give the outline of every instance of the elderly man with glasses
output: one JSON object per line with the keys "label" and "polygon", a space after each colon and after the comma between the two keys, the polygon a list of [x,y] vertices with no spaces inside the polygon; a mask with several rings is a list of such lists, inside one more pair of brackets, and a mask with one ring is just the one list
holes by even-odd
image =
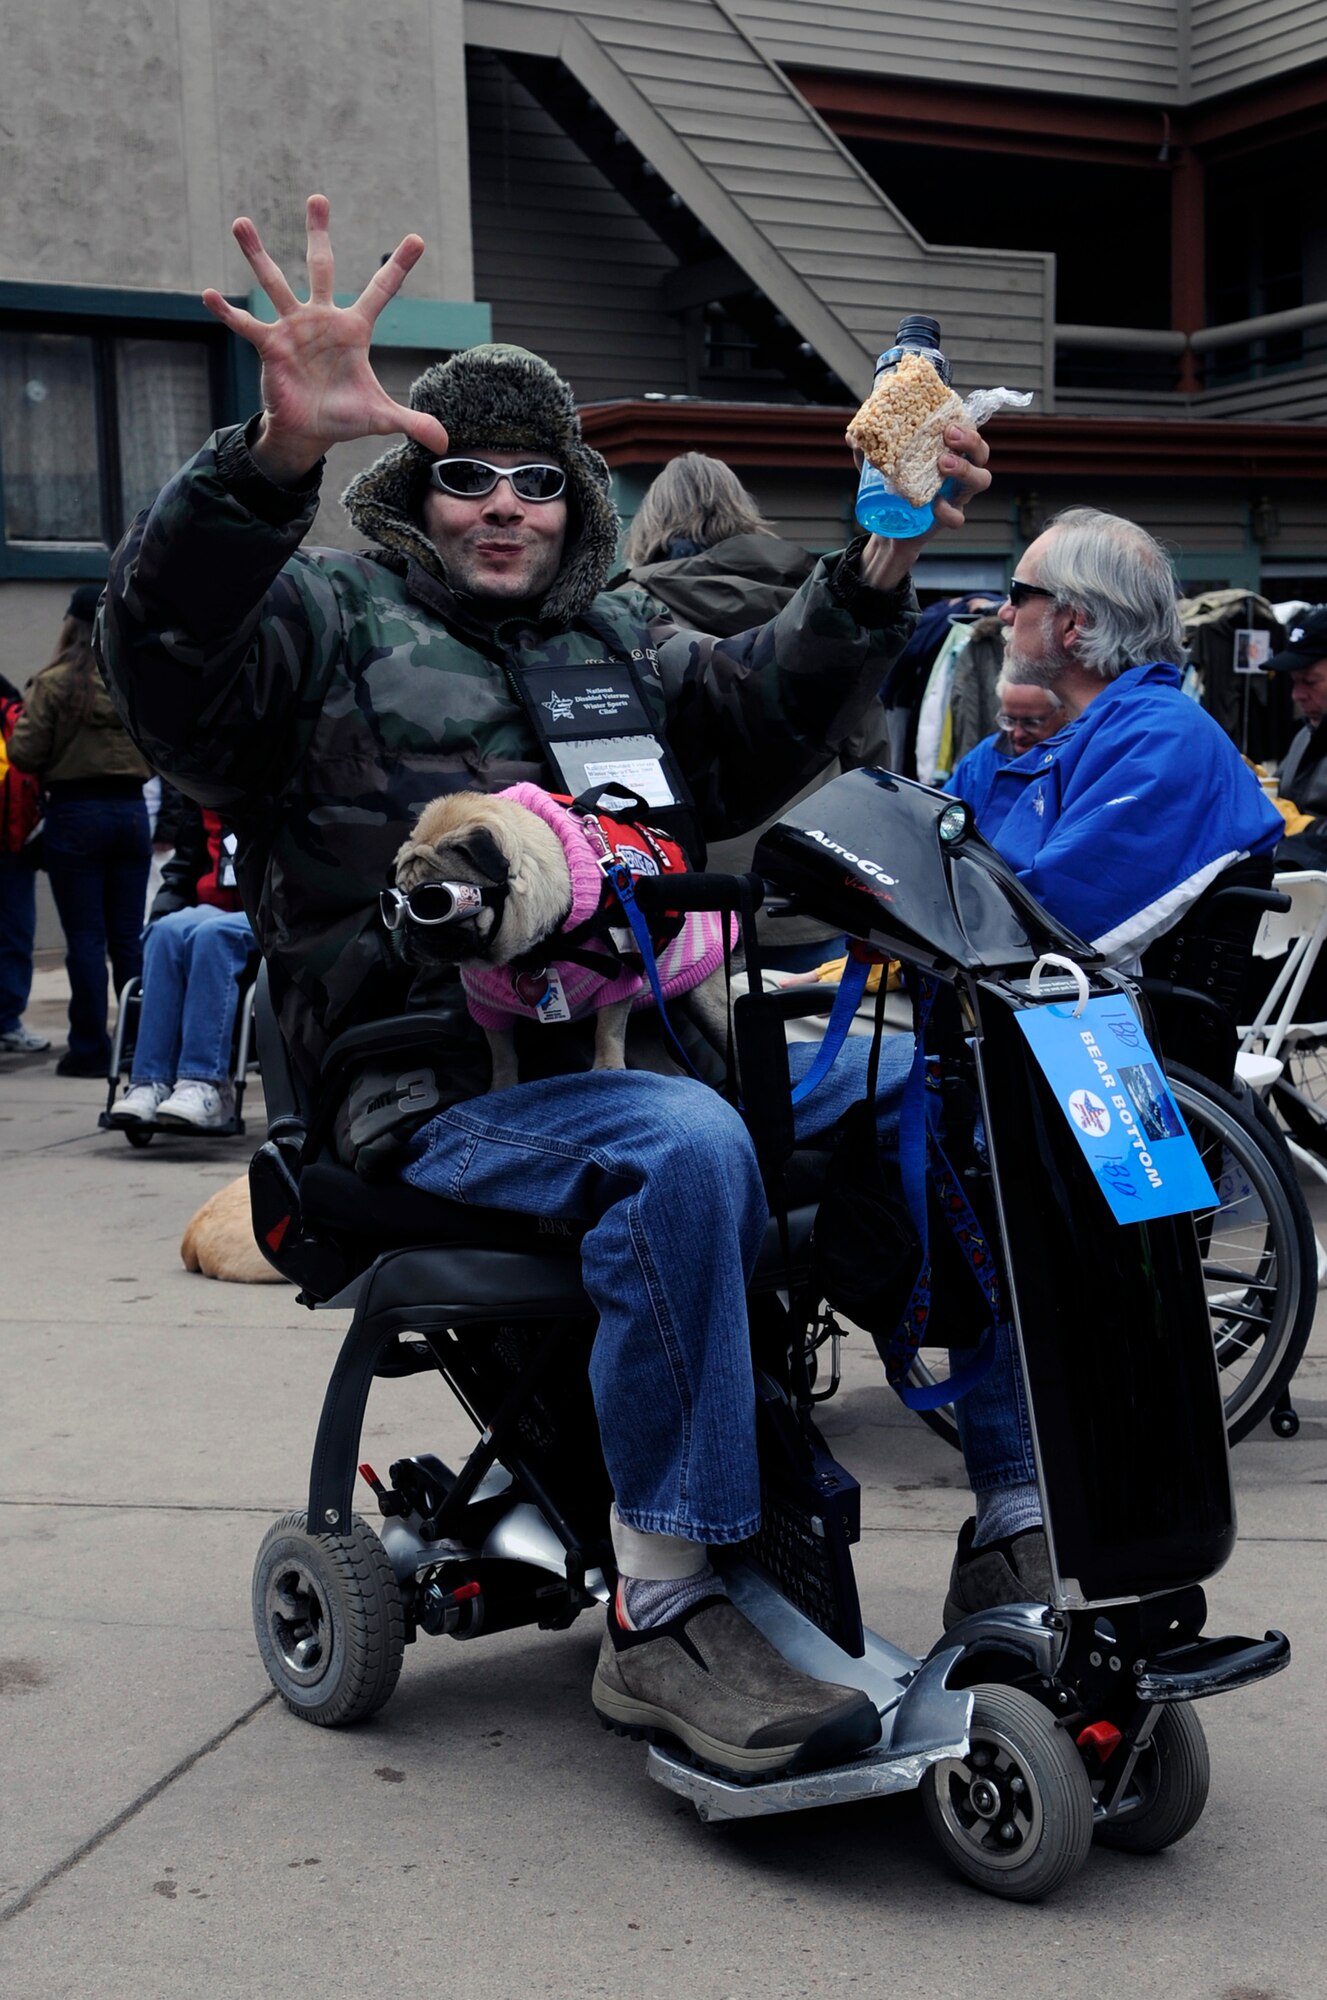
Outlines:
{"label": "elderly man with glasses", "polygon": [[[919,545],[866,539],[826,559],[772,622],[724,641],[682,629],[642,591],[603,591],[618,539],[606,464],[584,443],[569,386],[541,359],[511,346],[473,349],[425,371],[405,408],[388,398],[368,363],[373,323],[424,249],[407,237],[351,308],[336,306],[326,200],[308,202],[309,300],[301,302],[247,219],[234,232],[277,317],[267,325],[209,291],[207,306],[261,355],[263,410],[249,425],[216,435],[135,523],[113,561],[105,624],[105,664],[134,734],[181,790],[224,813],[240,834],[239,874],[294,1064],[314,1084],[326,1044],[345,1027],[404,1008],[411,975],[379,915],[378,894],[422,804],[442,792],[533,783],[575,795],[615,778],[646,798],[652,818],[699,859],[705,839],[743,832],[808,784],[869,705],[917,616],[908,575]],[[531,1032],[532,1080],[490,1095],[487,1052],[455,982],[431,1003],[450,1014],[431,1117],[403,1154],[410,1179],[463,1200],[584,1221],[583,1278],[600,1320],[590,1373],[615,1503],[611,1526],[620,1577],[592,1693],[601,1714],[619,1726],[670,1733],[712,1764],[747,1778],[836,1761],[878,1740],[879,1717],[860,1692],[821,1684],[792,1669],[730,1603],[708,1561],[707,1546],[744,1541],[759,1523],[754,1396],[743,1290],[767,1221],[763,1191],[746,1129],[725,1101],[694,1082],[637,1071],[566,1074],[569,1036]],[[323,454],[334,442],[401,432],[406,438],[350,484],[344,503],[368,550],[355,555],[301,547],[316,511]],[[983,440],[957,425],[939,458],[958,495],[935,509],[940,526],[961,527],[964,502],[990,485]]]}
{"label": "elderly man with glasses", "polygon": [[[949,787],[972,805],[979,828],[1053,914],[1114,963],[1132,963],[1228,866],[1275,848],[1283,822],[1223,730],[1179,689],[1182,639],[1171,565],[1155,539],[1127,520],[1081,506],[1062,512],[1025,552],[1000,614],[1009,634],[1001,684],[1008,750],[991,738],[961,762]],[[961,1533],[945,1608],[946,1626],[990,1604],[1044,1596],[1049,1572],[1032,1443],[1017,1365],[1005,1330],[991,1373],[977,1391],[954,1406],[978,1508]]]}
{"label": "elderly man with glasses", "polygon": [[[1026,551],[999,614],[1008,631],[1001,686],[1006,710],[1015,702],[1023,711],[1008,734],[1009,757],[970,755],[955,773],[951,788],[972,804],[981,830],[1048,909],[1114,963],[1129,963],[1175,922],[1220,873],[1237,861],[1273,850],[1284,826],[1225,732],[1179,688],[1183,648],[1173,575],[1165,552],[1145,530],[1121,518],[1080,506],[1061,513]],[[1039,718],[1035,736],[1025,727],[1028,717]]]}

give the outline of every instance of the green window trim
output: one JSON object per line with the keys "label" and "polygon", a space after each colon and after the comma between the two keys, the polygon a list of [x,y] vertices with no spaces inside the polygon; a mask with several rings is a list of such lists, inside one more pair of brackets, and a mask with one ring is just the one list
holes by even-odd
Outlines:
{"label": "green window trim", "polygon": [[[451,301],[399,295],[388,302],[374,325],[373,347],[452,353],[492,339],[492,316],[489,304],[469,301]],[[275,323],[278,314],[265,293],[255,287],[243,302],[254,317],[265,323]],[[341,307],[355,304],[358,293],[334,293],[334,302]]]}
{"label": "green window trim", "polygon": [[[229,333],[194,294],[185,292],[0,280],[0,327],[86,333],[112,339],[133,332],[142,334],[205,333],[214,354],[214,417],[219,426],[244,420],[259,407],[259,365],[253,347]],[[492,309],[485,303],[400,297],[390,301],[376,324],[374,346],[450,353],[492,338]],[[102,543],[7,542],[3,536],[3,464],[0,460],[0,579],[91,579],[105,576],[111,550]],[[277,317],[266,295],[256,290],[230,299],[268,324]],[[336,294],[338,304],[352,304],[355,295]]]}

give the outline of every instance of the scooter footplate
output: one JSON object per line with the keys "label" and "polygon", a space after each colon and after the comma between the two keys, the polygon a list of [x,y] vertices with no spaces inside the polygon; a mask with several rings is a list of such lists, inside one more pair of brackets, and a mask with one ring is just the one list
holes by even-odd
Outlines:
{"label": "scooter footplate", "polygon": [[1236,1637],[1206,1638],[1149,1662],[1137,1676],[1137,1691],[1141,1699],[1153,1702],[1187,1702],[1235,1690],[1279,1672],[1290,1663],[1290,1646],[1285,1634],[1272,1629],[1261,1642]]}
{"label": "scooter footplate", "polygon": [[966,1754],[968,1733],[964,1726],[951,1742],[896,1756],[881,1747],[851,1763],[818,1771],[747,1784],[731,1781],[704,1771],[656,1745],[649,1748],[647,1774],[668,1789],[691,1801],[701,1819],[707,1822],[756,1817],[854,1801],[917,1789],[930,1765]]}
{"label": "scooter footplate", "polygon": [[792,1663],[819,1679],[864,1690],[882,1715],[882,1739],[871,1751],[844,1764],[811,1772],[740,1782],[705,1771],[671,1750],[652,1745],[645,1765],[650,1778],[691,1801],[701,1818],[708,1821],[764,1816],[915,1789],[931,1765],[966,1753],[973,1701],[972,1692],[948,1687],[948,1677],[963,1654],[962,1647],[942,1647],[921,1663],[869,1630],[864,1633],[861,1656],[849,1656],[776,1591],[758,1571],[739,1565],[726,1578],[733,1601]]}

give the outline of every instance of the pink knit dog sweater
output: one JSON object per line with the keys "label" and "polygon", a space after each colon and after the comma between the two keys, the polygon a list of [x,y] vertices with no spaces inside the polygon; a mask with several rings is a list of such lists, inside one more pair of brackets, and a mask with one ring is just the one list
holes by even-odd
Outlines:
{"label": "pink knit dog sweater", "polygon": [[[519,783],[498,794],[536,814],[557,834],[567,859],[572,888],[572,906],[564,925],[568,930],[595,914],[607,888],[598,858],[600,849],[583,819],[534,784]],[[723,963],[723,919],[718,912],[686,913],[680,933],[657,951],[657,970],[665,1001],[697,986]],[[470,1013],[483,1028],[502,1029],[515,1016],[539,1018],[538,979],[503,965],[465,964],[460,971]],[[625,969],[611,978],[574,962],[553,960],[549,968],[557,972],[572,1020],[626,998],[636,1008],[655,1004],[645,972]],[[617,841],[616,851],[634,876],[662,874],[648,843],[630,844],[629,839]],[[625,912],[613,910],[614,927],[627,927]],[[518,989],[517,981],[535,997],[527,999]],[[736,918],[730,919],[732,937],[737,933]]]}

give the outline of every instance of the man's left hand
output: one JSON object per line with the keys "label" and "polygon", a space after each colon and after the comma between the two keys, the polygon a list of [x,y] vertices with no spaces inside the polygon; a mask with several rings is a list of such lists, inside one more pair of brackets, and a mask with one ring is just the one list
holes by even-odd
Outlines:
{"label": "man's left hand", "polygon": [[945,481],[956,480],[960,490],[949,500],[933,500],[934,524],[924,535],[897,541],[870,535],[860,560],[860,575],[866,586],[883,591],[896,589],[910,572],[920,548],[939,532],[963,527],[967,502],[990,487],[992,477],[987,468],[990,447],[974,427],[957,423],[947,427],[938,466]]}

